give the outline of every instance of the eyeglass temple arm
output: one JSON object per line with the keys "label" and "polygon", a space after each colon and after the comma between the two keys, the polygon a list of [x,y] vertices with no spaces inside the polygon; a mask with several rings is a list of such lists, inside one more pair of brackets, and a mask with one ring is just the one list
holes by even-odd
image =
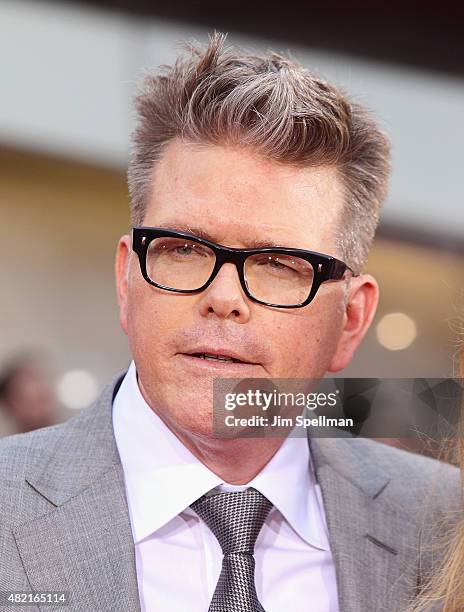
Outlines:
{"label": "eyeglass temple arm", "polygon": [[341,280],[344,276],[347,271],[351,272],[352,277],[360,275],[356,273],[342,261],[334,259],[332,263],[332,267],[330,276],[330,280],[335,281]]}

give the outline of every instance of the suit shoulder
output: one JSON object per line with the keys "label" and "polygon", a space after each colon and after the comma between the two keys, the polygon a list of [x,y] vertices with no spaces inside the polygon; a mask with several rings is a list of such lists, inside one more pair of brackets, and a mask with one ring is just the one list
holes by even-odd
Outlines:
{"label": "suit shoulder", "polygon": [[402,449],[376,441],[366,439],[358,440],[367,461],[373,461],[382,472],[388,476],[390,482],[387,488],[387,495],[403,506],[414,509],[420,504],[427,504],[432,511],[443,512],[460,508],[461,500],[461,487],[460,472],[457,467],[443,461]]}
{"label": "suit shoulder", "polygon": [[96,405],[84,409],[64,422],[38,429],[30,432],[11,435],[0,439],[0,483],[11,482],[24,479],[24,474],[30,467],[37,468],[40,464],[45,465],[50,458],[59,458],[66,459],[67,451],[79,441],[80,433],[84,433],[92,428],[96,410]]}
{"label": "suit shoulder", "polygon": [[427,480],[433,475],[440,472],[446,480],[448,477],[452,479],[459,477],[459,471],[457,467],[451,464],[438,459],[427,456],[384,443],[368,439],[360,439],[356,441],[364,447],[365,452],[369,454],[375,455],[376,463],[393,477],[406,475],[410,477]]}
{"label": "suit shoulder", "polygon": [[85,445],[89,432],[94,433],[96,439],[101,432],[105,433],[108,425],[107,419],[102,419],[102,408],[111,405],[115,386],[120,383],[125,372],[121,372],[116,375],[110,383],[106,385],[101,394],[94,404],[84,409],[64,422],[25,433],[10,435],[0,440],[0,479],[11,479],[15,475],[22,476],[26,467],[39,462],[42,457],[44,461],[51,457],[61,461],[66,462],[71,451],[75,451],[78,446]]}
{"label": "suit shoulder", "polygon": [[62,423],[38,429],[30,432],[11,435],[0,439],[0,480],[11,480],[24,473],[23,471],[26,466],[36,461],[50,452],[54,445],[54,442],[60,438],[67,423]]}

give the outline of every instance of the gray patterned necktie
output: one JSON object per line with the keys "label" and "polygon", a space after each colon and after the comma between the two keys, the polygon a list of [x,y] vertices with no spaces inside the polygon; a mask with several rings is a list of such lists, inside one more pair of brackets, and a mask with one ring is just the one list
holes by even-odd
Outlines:
{"label": "gray patterned necktie", "polygon": [[208,526],[216,537],[222,549],[223,555],[222,567],[218,582],[208,612],[265,612],[257,597],[254,578],[255,560],[253,555],[256,539],[272,506],[271,502],[255,489],[249,488],[244,491],[236,492],[225,492],[207,496],[202,496],[190,506]]}

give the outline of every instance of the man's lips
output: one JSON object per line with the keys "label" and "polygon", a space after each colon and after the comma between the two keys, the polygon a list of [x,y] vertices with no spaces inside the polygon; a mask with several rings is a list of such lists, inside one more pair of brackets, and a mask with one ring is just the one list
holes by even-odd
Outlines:
{"label": "man's lips", "polygon": [[190,356],[208,360],[212,360],[217,361],[237,363],[244,363],[240,360],[238,360],[228,356],[222,355],[218,355],[206,353],[194,353]]}
{"label": "man's lips", "polygon": [[218,376],[233,376],[240,378],[244,376],[248,377],[252,375],[256,377],[259,375],[259,370],[260,364],[233,360],[227,360],[216,358],[206,358],[192,354],[178,353],[176,356],[178,357],[182,366],[197,373],[206,373]]}
{"label": "man's lips", "polygon": [[246,356],[242,355],[235,351],[227,348],[196,347],[196,348],[180,353],[180,354],[192,359],[211,362],[212,363],[236,364],[255,365],[260,365],[257,363],[252,361]]}

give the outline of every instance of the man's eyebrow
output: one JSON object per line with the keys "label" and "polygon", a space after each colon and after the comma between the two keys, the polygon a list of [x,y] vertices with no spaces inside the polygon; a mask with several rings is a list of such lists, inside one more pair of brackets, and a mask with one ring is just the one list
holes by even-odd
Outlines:
{"label": "man's eyebrow", "polygon": [[[200,238],[217,243],[215,237],[205,230],[203,228],[186,224],[172,223],[162,223],[156,226],[158,227],[192,234]],[[249,241],[246,248],[263,248],[283,246],[288,246],[280,243],[274,239],[264,238],[262,239],[254,239]]]}

